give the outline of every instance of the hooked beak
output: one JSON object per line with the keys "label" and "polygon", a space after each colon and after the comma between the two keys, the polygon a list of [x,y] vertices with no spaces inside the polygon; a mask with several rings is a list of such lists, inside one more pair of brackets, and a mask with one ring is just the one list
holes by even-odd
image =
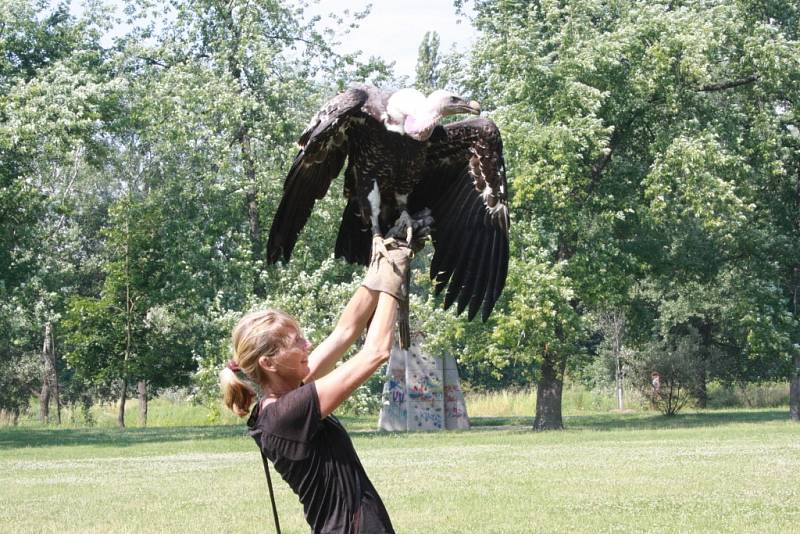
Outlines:
{"label": "hooked beak", "polygon": [[472,100],[472,101],[461,100],[457,103],[449,107],[449,114],[468,113],[468,114],[479,115],[481,111],[480,104],[476,101]]}
{"label": "hooked beak", "polygon": [[468,107],[466,111],[468,113],[479,115],[481,112],[481,107],[478,101],[473,100],[468,103]]}

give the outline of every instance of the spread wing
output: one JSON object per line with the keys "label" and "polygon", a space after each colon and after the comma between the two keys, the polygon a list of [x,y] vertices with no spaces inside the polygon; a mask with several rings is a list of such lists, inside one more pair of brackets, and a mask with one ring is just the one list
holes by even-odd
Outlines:
{"label": "spread wing", "polygon": [[425,175],[409,200],[409,208],[414,212],[427,206],[431,208],[434,221],[432,238],[435,250],[430,273],[437,295],[446,287],[444,306],[448,308],[457,301],[457,315],[467,309],[470,321],[482,305],[482,321],[487,319],[503,289],[508,271],[509,253],[508,231],[510,222],[507,201],[507,186],[500,133],[493,121],[483,118],[477,118],[437,127],[431,138]]}
{"label": "spread wing", "polygon": [[284,193],[273,220],[267,245],[267,261],[271,264],[281,259],[288,262],[300,232],[306,223],[316,200],[324,197],[333,179],[339,174],[347,156],[347,132],[351,126],[365,116],[362,107],[370,97],[366,89],[352,88],[342,93],[332,99],[317,113],[299,139],[300,150],[295,158],[284,183]]}

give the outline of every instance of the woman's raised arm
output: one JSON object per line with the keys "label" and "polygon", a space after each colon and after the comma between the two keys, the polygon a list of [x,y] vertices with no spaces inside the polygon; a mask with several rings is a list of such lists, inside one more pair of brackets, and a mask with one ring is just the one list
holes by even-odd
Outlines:
{"label": "woman's raised arm", "polygon": [[341,315],[333,332],[322,341],[312,352],[309,357],[309,367],[310,371],[304,382],[318,379],[328,374],[339,360],[361,333],[375,310],[378,300],[378,292],[369,290],[364,287],[359,287],[351,298]]}
{"label": "woman's raised arm", "polygon": [[328,374],[316,381],[316,388],[319,399],[321,417],[325,417],[334,411],[348,396],[383,364],[388,360],[392,344],[397,312],[397,302],[394,297],[386,293],[366,289],[362,287],[360,290],[367,291],[377,299],[377,306],[369,328],[364,346],[358,353]]}

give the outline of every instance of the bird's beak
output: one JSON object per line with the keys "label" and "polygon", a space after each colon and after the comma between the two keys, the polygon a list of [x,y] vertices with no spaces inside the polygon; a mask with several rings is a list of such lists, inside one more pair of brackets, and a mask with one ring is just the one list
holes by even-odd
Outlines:
{"label": "bird's beak", "polygon": [[468,113],[469,114],[479,115],[481,111],[480,104],[476,101],[469,101],[458,99],[461,100],[457,104],[450,106],[450,110],[448,114]]}

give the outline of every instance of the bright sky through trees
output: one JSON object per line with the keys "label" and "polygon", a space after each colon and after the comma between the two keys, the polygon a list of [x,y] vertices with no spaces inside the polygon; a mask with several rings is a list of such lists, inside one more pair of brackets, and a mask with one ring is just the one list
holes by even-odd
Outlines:
{"label": "bright sky through trees", "polygon": [[[464,15],[458,15],[451,0],[408,0],[401,2],[390,0],[377,0],[372,3],[370,14],[360,22],[360,26],[345,37],[339,51],[343,52],[362,51],[363,60],[373,55],[395,63],[396,74],[409,76],[413,80],[419,45],[426,31],[435,31],[440,35],[442,51],[448,51],[454,44],[460,51],[468,48],[476,34],[469,21]],[[309,15],[333,13],[362,11],[369,2],[365,0],[327,0],[309,7]],[[126,31],[125,25],[120,25],[107,36],[104,45],[109,46],[113,37]],[[76,16],[83,11],[82,2],[73,0],[70,11]],[[115,6],[118,14],[122,13],[124,2],[120,0],[106,0],[105,4]]]}
{"label": "bright sky through trees", "polygon": [[[395,67],[398,75],[407,75],[413,79],[419,45],[426,31],[435,31],[440,35],[442,51],[448,51],[454,43],[461,50],[466,49],[476,34],[468,20],[462,15],[457,15],[451,0],[408,0],[401,2],[390,0],[378,0],[373,2],[370,14],[343,44],[344,51],[361,49],[366,57],[373,55],[396,62]],[[315,9],[322,11],[361,10],[367,2],[348,0],[327,0]]]}

